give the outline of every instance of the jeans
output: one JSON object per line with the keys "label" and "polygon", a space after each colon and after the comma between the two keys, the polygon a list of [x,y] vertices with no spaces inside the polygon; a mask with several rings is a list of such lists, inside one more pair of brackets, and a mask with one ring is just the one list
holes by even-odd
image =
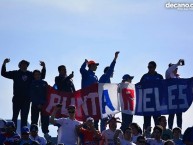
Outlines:
{"label": "jeans", "polygon": [[[177,121],[177,126],[180,128],[182,128],[182,113],[176,113]],[[170,129],[174,128],[173,127],[174,115],[176,114],[169,114],[168,121],[169,130]]]}

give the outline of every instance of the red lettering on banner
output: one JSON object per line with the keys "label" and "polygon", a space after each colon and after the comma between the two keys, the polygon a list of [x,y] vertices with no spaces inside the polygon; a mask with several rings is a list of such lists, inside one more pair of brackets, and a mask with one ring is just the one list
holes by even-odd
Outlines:
{"label": "red lettering on banner", "polygon": [[124,106],[124,110],[129,110],[134,111],[135,105],[134,98],[135,100],[134,91],[134,90],[126,88],[123,88],[122,91],[122,95]]}
{"label": "red lettering on banner", "polygon": [[76,106],[76,119],[81,121],[85,121],[85,119],[89,116],[93,117],[95,119],[100,119],[100,110],[98,92],[98,85],[96,84],[87,88],[77,91],[73,93],[68,93],[62,92],[55,90],[51,87],[49,87],[48,92],[47,98],[47,102],[45,106],[44,107],[44,112],[50,115],[53,110],[53,107],[57,105],[59,103],[63,104],[62,105],[61,111],[55,116],[58,117],[65,117],[69,114],[67,114],[67,109],[66,109],[68,105],[72,104]]}

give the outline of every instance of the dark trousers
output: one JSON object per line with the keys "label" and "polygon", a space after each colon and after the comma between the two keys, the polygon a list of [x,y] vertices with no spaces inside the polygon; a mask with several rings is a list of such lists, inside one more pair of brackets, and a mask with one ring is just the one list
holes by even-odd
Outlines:
{"label": "dark trousers", "polygon": [[44,114],[41,108],[40,110],[36,104],[35,106],[32,102],[31,111],[31,124],[34,124],[38,125],[39,114],[40,112],[41,118],[41,124],[42,132],[45,134],[49,132],[48,128],[49,124],[49,116]]}
{"label": "dark trousers", "polygon": [[129,114],[122,113],[122,121],[120,129],[124,132],[127,127],[130,127],[128,126],[132,123],[133,119],[133,115],[129,115]]}
{"label": "dark trousers", "polygon": [[94,126],[96,130],[99,130],[98,127],[99,120],[94,120]]}
{"label": "dark trousers", "polygon": [[105,129],[106,131],[106,127],[108,119],[108,118],[102,118],[100,124],[100,132],[104,131]]}
{"label": "dark trousers", "polygon": [[17,121],[19,113],[20,113],[21,119],[21,130],[23,126],[27,126],[27,122],[29,111],[30,106],[30,102],[29,99],[18,99],[18,97],[13,97],[12,101],[13,113],[12,120],[15,124],[17,129]]}
{"label": "dark trousers", "polygon": [[[170,130],[171,128],[171,131],[173,127],[173,123],[175,114],[169,114],[168,121],[168,125]],[[177,126],[180,128],[182,128],[182,113],[176,113],[177,121]]]}
{"label": "dark trousers", "polygon": [[147,127],[150,127],[151,125],[151,117],[153,117],[154,121],[154,124],[157,125],[158,125],[158,119],[160,116],[161,115],[156,115],[154,116],[144,116],[144,122],[143,129],[145,129],[146,131]]}

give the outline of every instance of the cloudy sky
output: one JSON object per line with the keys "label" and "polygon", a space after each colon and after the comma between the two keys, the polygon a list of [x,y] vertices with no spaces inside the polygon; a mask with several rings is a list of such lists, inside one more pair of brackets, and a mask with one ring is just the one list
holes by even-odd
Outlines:
{"label": "cloudy sky", "polygon": [[[99,77],[102,75],[104,67],[110,64],[114,56],[115,51],[121,51],[115,68],[114,78],[112,80],[113,83],[119,83],[123,75],[127,73],[135,76],[133,82],[137,83],[143,74],[147,72],[147,65],[149,61],[153,60],[157,62],[157,71],[164,76],[166,68],[170,62],[176,63],[181,58],[185,59],[185,66],[179,68],[180,77],[188,78],[193,76],[193,63],[192,59],[193,49],[193,21],[192,17],[193,13],[193,9],[184,9],[166,8],[167,0],[158,1],[152,0],[140,1],[116,0],[27,0],[0,0],[0,60],[2,63],[5,58],[10,58],[11,62],[7,66],[7,70],[17,70],[19,60],[24,59],[30,61],[29,70],[40,69],[39,60],[45,61],[47,68],[46,80],[50,85],[54,85],[54,79],[58,74],[57,67],[62,64],[66,65],[68,73],[75,72],[74,83],[77,90],[80,89],[81,76],[78,70],[85,59],[94,60],[100,64],[95,74]],[[5,118],[11,118],[12,114],[11,102],[12,94],[12,81],[0,76],[0,117]],[[193,106],[184,115],[183,129],[192,126],[192,121],[188,120],[188,117],[193,115]],[[142,117],[134,117],[134,121],[141,120],[138,124],[142,125]],[[183,3],[193,3],[193,1],[184,0]],[[169,1],[174,3],[179,1]]]}

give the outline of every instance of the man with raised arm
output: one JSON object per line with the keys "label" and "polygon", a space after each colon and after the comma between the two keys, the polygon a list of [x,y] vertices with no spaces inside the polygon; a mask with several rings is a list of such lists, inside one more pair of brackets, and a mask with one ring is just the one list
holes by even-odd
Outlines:
{"label": "man with raised arm", "polygon": [[[6,71],[6,64],[10,62],[10,59],[6,58],[3,63],[1,70],[1,75],[6,78],[14,80],[13,81],[13,97],[12,101],[13,105],[13,115],[12,119],[14,122],[16,126],[17,124],[17,119],[20,112],[21,116],[21,129],[23,126],[27,126],[27,121],[30,105],[30,99],[29,95],[30,85],[33,79],[33,75],[32,72],[27,70],[28,67],[30,63],[28,61],[24,60],[20,61],[18,65],[19,69],[20,70]],[[46,72],[45,63],[41,61],[40,60],[40,64],[42,67],[41,76],[43,80],[45,77]],[[17,129],[17,126],[16,127]]]}
{"label": "man with raised arm", "polygon": [[58,143],[56,144],[62,144],[62,143],[66,145],[77,145],[78,143],[78,137],[76,133],[76,126],[81,124],[75,119],[75,115],[76,107],[73,105],[69,105],[67,109],[68,111],[69,117],[65,118],[63,118],[55,119],[55,117],[56,113],[60,110],[62,106],[60,104],[55,106],[53,111],[51,115],[50,122],[50,123],[54,125],[58,124],[61,125],[58,130]]}

